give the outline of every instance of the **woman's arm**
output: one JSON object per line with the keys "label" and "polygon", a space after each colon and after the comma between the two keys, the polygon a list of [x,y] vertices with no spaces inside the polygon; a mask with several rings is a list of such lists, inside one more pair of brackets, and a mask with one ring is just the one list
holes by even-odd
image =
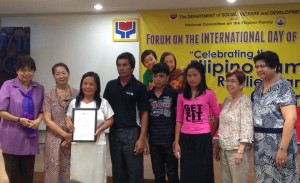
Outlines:
{"label": "woman's arm", "polygon": [[176,115],[175,135],[175,137],[173,145],[173,150],[174,156],[178,159],[180,159],[181,154],[181,150],[179,142],[180,138],[180,133],[182,126],[184,118],[184,114],[183,99],[183,95],[181,94],[179,94],[177,98]]}
{"label": "woman's arm", "polygon": [[43,118],[43,114],[41,113],[39,113],[38,117],[34,120],[30,120],[30,124],[31,123],[29,127],[29,128],[36,129],[37,129],[39,125]]}
{"label": "woman's arm", "polygon": [[100,134],[106,129],[110,127],[114,122],[114,117],[112,116],[108,119],[98,127],[95,134],[97,138],[96,141],[97,143],[99,140]]}
{"label": "woman's arm", "polygon": [[66,114],[65,121],[66,125],[69,132],[73,132],[74,130],[74,125],[73,125],[71,116],[67,116]]}
{"label": "woman's arm", "polygon": [[21,118],[17,116],[15,116],[6,111],[0,111],[0,117],[7,120],[11,122],[16,122],[21,124],[22,125],[26,127],[29,127],[30,125],[30,120],[26,118]]}
{"label": "woman's arm", "polygon": [[52,131],[58,135],[59,135],[68,141],[72,140],[71,139],[71,135],[70,134],[66,132],[62,129],[53,121],[52,122],[51,113],[46,111],[44,113],[43,111],[44,121],[45,125]]}
{"label": "woman's arm", "polygon": [[281,141],[278,148],[276,161],[278,166],[284,166],[286,165],[287,157],[287,149],[290,143],[291,139],[292,138],[295,125],[295,122],[297,118],[296,110],[296,106],[294,105],[290,105],[286,106],[280,106],[280,108],[282,115],[284,119],[284,123],[282,137]]}
{"label": "woman's arm", "polygon": [[293,134],[294,129],[295,125],[295,122],[297,118],[296,111],[296,106],[294,105],[290,105],[288,106],[284,106],[280,107],[282,115],[283,115],[284,121],[283,131],[282,138],[280,143],[280,147],[287,149]]}
{"label": "woman's arm", "polygon": [[176,122],[175,131],[175,137],[173,145],[173,150],[174,156],[178,159],[180,159],[181,153],[181,149],[179,144],[180,136],[180,131],[182,126],[182,122]]}
{"label": "woman's arm", "polygon": [[214,120],[213,125],[211,131],[211,135],[214,136],[217,131],[219,127],[219,121],[220,107],[218,103],[217,97],[216,96],[214,92],[213,91],[209,93],[210,95],[209,106],[214,116]]}
{"label": "woman's arm", "polygon": [[214,118],[213,127],[212,125],[211,135],[214,136],[217,131],[219,127],[219,119],[218,118]]}
{"label": "woman's arm", "polygon": [[[253,139],[253,122],[252,111],[252,107],[250,99],[246,98],[243,98],[240,105],[240,115],[238,119],[240,119],[240,145],[239,145],[237,153],[243,155],[245,148],[247,144],[251,144]],[[239,157],[241,157],[240,155]]]}

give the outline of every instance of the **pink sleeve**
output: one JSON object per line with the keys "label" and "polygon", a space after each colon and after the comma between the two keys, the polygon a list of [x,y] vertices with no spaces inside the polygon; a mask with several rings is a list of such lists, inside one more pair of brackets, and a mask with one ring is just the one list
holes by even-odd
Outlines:
{"label": "pink sleeve", "polygon": [[220,110],[219,104],[218,103],[217,98],[214,92],[211,90],[210,92],[209,101],[209,105],[212,112],[215,118],[219,118]]}
{"label": "pink sleeve", "polygon": [[178,95],[177,101],[176,116],[176,121],[179,122],[183,122],[183,116],[184,112],[183,109],[184,111],[183,104],[183,95],[182,93]]}

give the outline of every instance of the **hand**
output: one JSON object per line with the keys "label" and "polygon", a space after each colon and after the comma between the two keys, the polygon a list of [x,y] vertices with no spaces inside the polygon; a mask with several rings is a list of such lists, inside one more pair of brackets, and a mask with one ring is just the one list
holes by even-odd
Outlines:
{"label": "hand", "polygon": [[277,166],[282,167],[286,166],[287,162],[287,152],[283,150],[279,149],[277,152],[276,161]]}
{"label": "hand", "polygon": [[139,155],[139,154],[143,153],[145,146],[145,139],[139,138],[136,142],[134,151],[135,153],[135,155]]}
{"label": "hand", "polygon": [[220,148],[218,143],[217,142],[213,144],[214,154],[215,159],[218,163],[220,160]]}
{"label": "hand", "polygon": [[61,144],[61,147],[65,148],[69,148],[71,144],[71,143],[64,140],[63,140]]}
{"label": "hand", "polygon": [[145,155],[147,156],[150,155],[150,152],[148,140],[146,139],[145,141],[144,154]]}
{"label": "hand", "polygon": [[40,121],[36,120],[29,120],[30,124],[28,128],[37,129],[39,125]]}
{"label": "hand", "polygon": [[178,159],[182,158],[181,157],[181,149],[179,144],[178,143],[174,143],[173,146],[173,155]]}
{"label": "hand", "polygon": [[69,143],[72,141],[72,135],[69,133],[65,133],[64,137],[63,135],[64,141],[65,141]]}
{"label": "hand", "polygon": [[243,158],[243,155],[245,154],[236,152],[235,157],[235,164],[238,165],[242,162]]}
{"label": "hand", "polygon": [[31,124],[29,119],[25,118],[20,118],[20,124],[25,127],[29,128]]}
{"label": "hand", "polygon": [[70,122],[66,122],[66,126],[69,132],[73,132],[74,130],[74,125]]}
{"label": "hand", "polygon": [[155,86],[154,82],[151,82],[147,88],[147,91],[152,90]]}
{"label": "hand", "polygon": [[94,134],[96,137],[96,142],[98,142],[100,138],[100,134],[101,134],[103,130],[100,128],[99,127],[96,131],[96,133]]}

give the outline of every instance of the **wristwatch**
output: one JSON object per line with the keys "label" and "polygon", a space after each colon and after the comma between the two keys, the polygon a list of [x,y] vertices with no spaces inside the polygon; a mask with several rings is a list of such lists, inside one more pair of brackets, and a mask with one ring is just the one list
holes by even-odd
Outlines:
{"label": "wristwatch", "polygon": [[18,117],[17,122],[18,123],[20,123],[20,117]]}

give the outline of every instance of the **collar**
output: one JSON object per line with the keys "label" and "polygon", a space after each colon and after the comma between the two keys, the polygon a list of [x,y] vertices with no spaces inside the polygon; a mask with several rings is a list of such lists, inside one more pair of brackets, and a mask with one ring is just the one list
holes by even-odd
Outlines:
{"label": "collar", "polygon": [[[27,93],[24,89],[24,88],[18,77],[17,77],[13,79],[12,82],[13,87],[18,88],[25,93]],[[27,91],[30,91],[32,88],[37,86],[39,84],[35,83],[37,82],[31,81],[31,83],[30,83]]]}
{"label": "collar", "polygon": [[[129,81],[125,86],[131,85],[132,84],[137,80],[133,74],[132,75],[132,76],[130,80]],[[120,77],[117,78],[117,83],[122,86],[120,82]]]}
{"label": "collar", "polygon": [[[162,95],[165,95],[166,93],[169,89],[170,88],[167,88],[172,86],[166,85],[163,90],[162,93]],[[150,90],[154,95],[155,93],[155,88],[157,87],[153,86],[155,87],[151,90]]]}

